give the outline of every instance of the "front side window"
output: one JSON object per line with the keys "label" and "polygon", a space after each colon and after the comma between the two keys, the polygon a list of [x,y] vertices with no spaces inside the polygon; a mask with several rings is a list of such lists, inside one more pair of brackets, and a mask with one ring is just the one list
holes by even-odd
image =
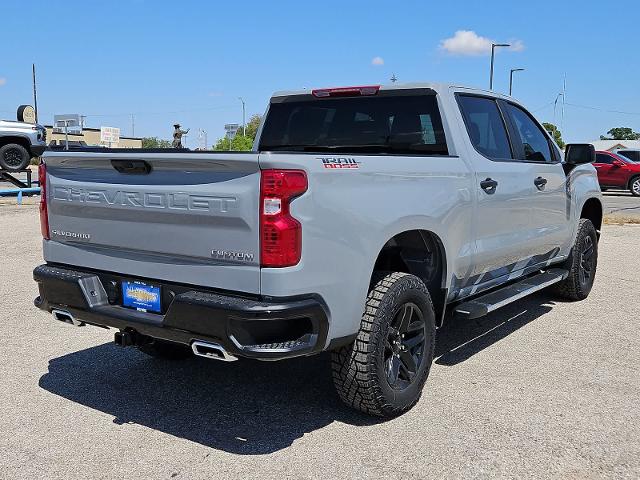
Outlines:
{"label": "front side window", "polygon": [[481,97],[465,95],[461,95],[458,97],[461,110],[471,142],[478,152],[491,159],[511,159],[512,155],[506,129],[501,115],[497,105],[493,99]]}
{"label": "front side window", "polygon": [[596,156],[596,162],[594,163],[605,164],[611,164],[612,162],[612,157],[606,154],[597,153]]}
{"label": "front side window", "polygon": [[379,95],[373,96],[316,99],[308,96],[293,97],[285,102],[271,103],[260,142],[260,151],[307,151],[344,153],[357,152],[404,154],[449,155],[442,123],[435,95]]}
{"label": "front side window", "polygon": [[506,104],[506,114],[509,116],[517,134],[517,141],[520,141],[523,147],[523,151],[519,155],[521,160],[545,162],[552,162],[553,159],[548,138],[538,125],[534,121],[523,109],[512,104]]}

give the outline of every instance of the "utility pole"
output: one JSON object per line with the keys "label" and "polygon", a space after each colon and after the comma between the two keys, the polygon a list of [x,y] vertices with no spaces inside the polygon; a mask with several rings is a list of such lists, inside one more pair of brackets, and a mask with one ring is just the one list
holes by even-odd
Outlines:
{"label": "utility pole", "polygon": [[243,128],[243,136],[246,136],[246,131],[245,112],[245,102],[242,97],[238,97],[242,104],[242,112],[243,124],[242,122]]}
{"label": "utility pole", "polygon": [[564,119],[565,109],[566,89],[566,72],[564,75],[563,81],[562,102],[562,106],[561,127],[561,131],[565,130],[564,129]]}
{"label": "utility pole", "polygon": [[35,64],[33,62],[32,67],[33,91],[34,108],[35,112],[35,120],[37,124],[38,122],[38,112],[37,99],[36,78]]}
{"label": "utility pole", "polygon": [[559,93],[556,98],[554,102],[553,119],[553,123],[557,128],[556,121],[556,109],[558,101],[561,96],[563,97],[563,104],[564,102],[564,95],[563,93]]}
{"label": "utility pole", "polygon": [[134,114],[131,114],[131,136],[134,137],[135,137],[135,119]]}
{"label": "utility pole", "polygon": [[490,81],[489,90],[493,90],[493,85],[494,65],[494,60],[495,48],[498,47],[508,47],[512,45],[508,44],[496,44],[492,43],[491,46],[491,52],[490,73]]}
{"label": "utility pole", "polygon": [[511,97],[512,93],[513,78],[513,74],[514,72],[523,71],[526,69],[522,68],[517,68],[515,69],[511,69],[510,72],[509,90],[509,94]]}

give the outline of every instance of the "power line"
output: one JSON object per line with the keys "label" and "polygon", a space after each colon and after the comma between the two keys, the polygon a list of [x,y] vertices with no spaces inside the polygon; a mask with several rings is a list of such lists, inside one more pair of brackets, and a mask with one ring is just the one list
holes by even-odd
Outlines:
{"label": "power line", "polygon": [[150,112],[129,112],[125,113],[103,114],[88,114],[84,116],[91,117],[116,117],[125,116],[129,117],[132,115],[140,116],[138,115],[160,115],[173,114],[188,113],[202,111],[222,110],[236,108],[233,106],[220,106],[216,107],[212,107],[192,109],[178,110],[174,111]]}
{"label": "power line", "polygon": [[569,103],[567,101],[566,105],[574,107],[592,110],[605,112],[610,113],[614,113],[627,115],[631,115],[640,116],[640,112],[631,112],[615,110],[607,109],[603,108],[584,105],[575,104]]}

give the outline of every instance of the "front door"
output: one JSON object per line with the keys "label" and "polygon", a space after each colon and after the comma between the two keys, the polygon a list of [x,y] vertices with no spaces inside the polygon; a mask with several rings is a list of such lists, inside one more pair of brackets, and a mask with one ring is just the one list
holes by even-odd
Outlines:
{"label": "front door", "polygon": [[530,265],[543,263],[558,255],[561,248],[568,242],[572,232],[570,225],[570,205],[567,189],[567,178],[561,163],[560,153],[541,126],[537,123],[533,116],[521,107],[512,103],[500,101],[499,104],[506,118],[516,159],[530,167],[526,175],[532,210],[530,217],[531,227],[534,237],[530,252]]}

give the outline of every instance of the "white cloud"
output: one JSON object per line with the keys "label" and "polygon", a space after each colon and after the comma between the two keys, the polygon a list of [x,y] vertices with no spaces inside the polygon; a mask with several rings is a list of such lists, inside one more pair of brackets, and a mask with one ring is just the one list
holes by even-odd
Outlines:
{"label": "white cloud", "polygon": [[512,44],[509,48],[510,51],[518,52],[522,51],[526,48],[525,47],[524,43],[520,40],[514,39],[516,40],[510,40],[508,43]]}
{"label": "white cloud", "polygon": [[0,77],[0,86],[1,86],[5,85],[7,81],[6,78],[2,77]]}
{"label": "white cloud", "polygon": [[223,93],[218,91],[211,91],[213,92],[209,92],[208,95],[210,97],[219,97],[223,96]]}
{"label": "white cloud", "polygon": [[[455,32],[453,37],[442,40],[439,47],[442,50],[451,55],[468,56],[480,56],[490,54],[492,43],[497,43],[495,40],[478,35],[475,31],[465,30],[460,30]],[[510,45],[509,50],[517,52],[524,50],[524,44],[521,40],[515,39],[511,39],[508,43],[512,44]]]}
{"label": "white cloud", "polygon": [[372,59],[371,64],[374,66],[380,66],[384,65],[384,60],[382,57],[378,56],[377,56]]}

